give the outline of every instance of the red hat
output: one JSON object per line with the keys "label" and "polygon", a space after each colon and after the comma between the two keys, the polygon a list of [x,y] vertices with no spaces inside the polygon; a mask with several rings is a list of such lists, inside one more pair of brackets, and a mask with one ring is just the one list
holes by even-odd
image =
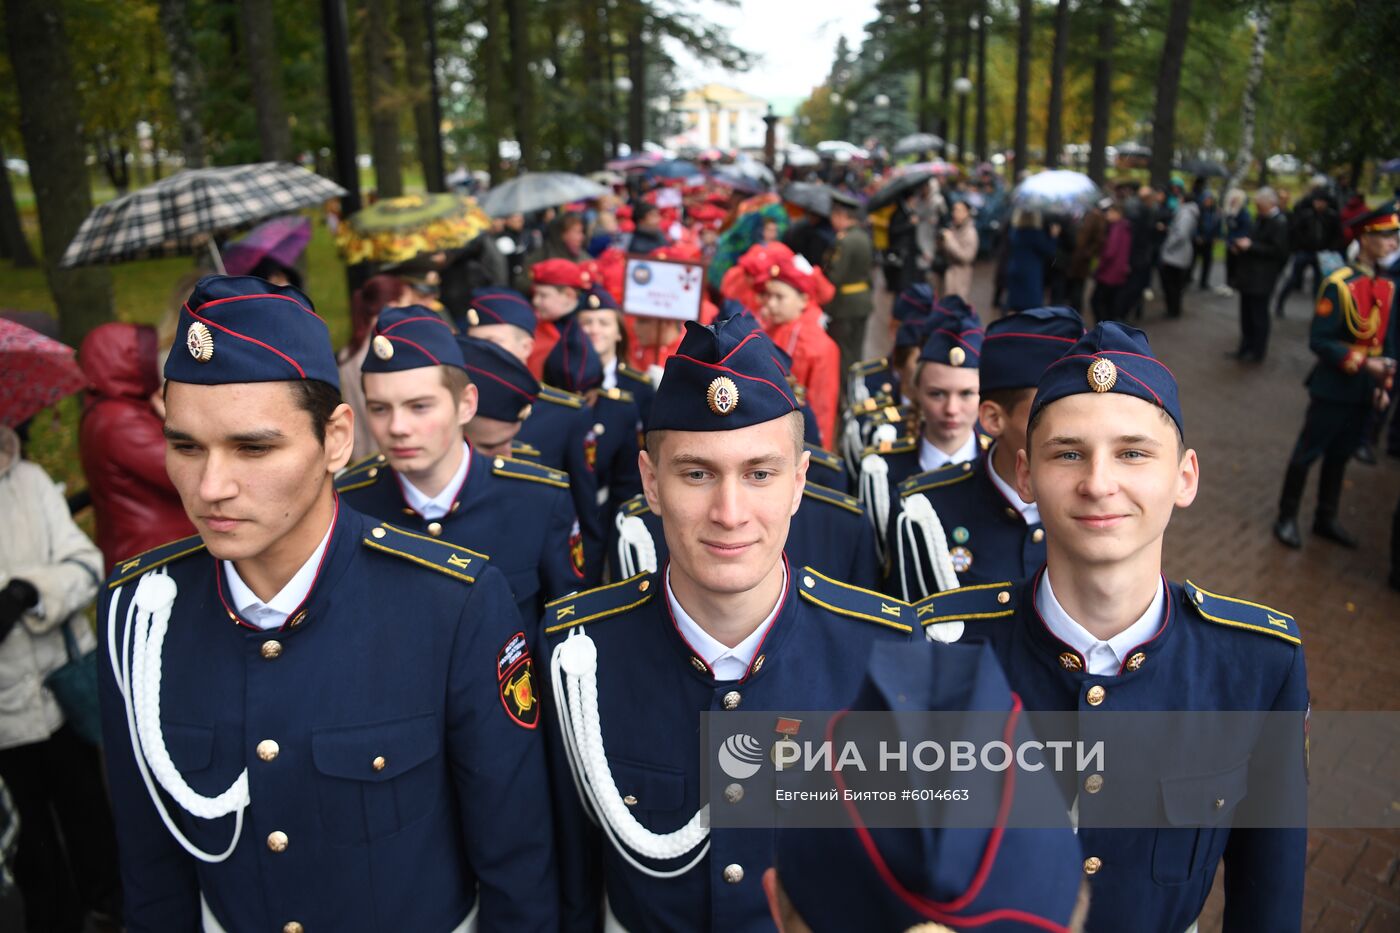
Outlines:
{"label": "red hat", "polygon": [[588,288],[594,282],[590,272],[578,264],[564,259],[547,259],[537,263],[531,268],[532,280],[535,285],[547,285],[572,288],[580,290]]}
{"label": "red hat", "polygon": [[835,290],[820,269],[815,268],[805,259],[780,242],[754,245],[739,260],[739,265],[755,291],[760,290],[771,280],[781,281],[807,295],[818,304],[824,304],[834,298]]}
{"label": "red hat", "polygon": [[728,212],[723,208],[707,203],[703,203],[687,209],[691,219],[698,222],[708,224],[718,224],[724,220]]}
{"label": "red hat", "polygon": [[699,248],[693,244],[681,242],[658,248],[648,254],[648,258],[660,260],[668,260],[678,262],[703,262],[703,257]]}

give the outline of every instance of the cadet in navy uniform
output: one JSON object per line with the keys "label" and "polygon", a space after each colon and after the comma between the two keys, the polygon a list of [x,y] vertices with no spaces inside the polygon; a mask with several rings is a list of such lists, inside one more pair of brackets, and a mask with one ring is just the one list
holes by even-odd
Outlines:
{"label": "cadet in navy uniform", "polygon": [[623,361],[628,358],[628,337],[623,314],[613,295],[605,288],[595,282],[581,300],[571,319],[583,328],[599,357],[603,373],[601,385],[604,391],[619,390],[631,396],[635,401],[643,422],[649,413],[655,389],[645,374],[626,365]]}
{"label": "cadet in navy uniform", "polygon": [[[349,505],[365,514],[450,543],[484,552],[507,578],[523,618],[537,619],[546,601],[576,589],[582,580],[581,544],[566,475],[541,465],[502,457],[496,450],[479,451],[463,440],[463,427],[480,418],[517,426],[529,410],[538,386],[523,365],[494,345],[468,338],[458,340],[444,321],[419,307],[389,308],[379,315],[361,371],[369,426],[381,453],[341,475],[336,487]],[[462,344],[469,346],[475,366],[469,371]]]}
{"label": "cadet in navy uniform", "polygon": [[876,399],[881,404],[897,404],[905,400],[903,392],[912,392],[917,354],[927,335],[920,326],[938,314],[938,304],[932,286],[926,283],[918,283],[903,290],[896,298],[891,311],[892,318],[899,322],[893,355],[856,362],[848,368],[847,392],[849,400],[848,407],[853,408],[870,399]]}
{"label": "cadet in navy uniform", "polygon": [[1162,539],[1173,510],[1191,505],[1199,486],[1197,453],[1185,447],[1175,378],[1153,355],[1143,332],[1118,322],[1097,325],[1043,374],[1032,406],[1026,446],[1018,456],[1017,486],[1023,497],[1037,502],[1047,534],[1047,565],[1029,581],[981,585],[937,594],[918,604],[921,623],[992,643],[1011,685],[1030,710],[1076,711],[1080,738],[1093,739],[1103,712],[1164,710],[1285,711],[1297,716],[1299,749],[1286,763],[1245,746],[1236,769],[1204,779],[1199,764],[1183,759],[1180,774],[1160,777],[1161,813],[1144,813],[1145,822],[1173,829],[1092,829],[1095,804],[1113,774],[1084,776],[1078,798],[1079,834],[1092,891],[1088,930],[1136,929],[1175,933],[1192,927],[1211,889],[1217,865],[1225,858],[1225,930],[1297,930],[1300,926],[1306,845],[1305,828],[1230,829],[1244,782],[1261,780],[1295,798],[1306,780],[1301,719],[1309,701],[1299,627],[1289,614],[1161,577]]}
{"label": "cadet in navy uniform", "polygon": [[[842,709],[858,688],[871,644],[880,641],[908,642],[912,629],[908,605],[831,579],[815,570],[791,565],[783,556],[791,518],[801,500],[806,469],[801,414],[765,339],[730,319],[705,327],[689,322],[679,351],[668,360],[654,406],[641,468],[648,506],[662,518],[670,561],[657,573],[643,574],[551,603],[542,622],[551,657],[550,695],[561,702],[549,719],[552,775],[566,910],[564,929],[596,929],[604,893],[614,930],[772,930],[759,879],[772,860],[771,831],[710,830],[699,791],[701,765],[695,740],[702,710]],[[605,820],[606,839],[590,816]]]}
{"label": "cadet in navy uniform", "polygon": [[[608,521],[620,503],[641,491],[638,457],[641,415],[635,400],[629,392],[618,388],[602,389],[603,367],[600,359],[578,319],[582,309],[571,318],[560,322],[560,338],[543,364],[547,382],[583,397],[593,420],[585,442],[597,482],[597,499],[594,509],[600,527]],[[591,292],[586,298],[601,301],[595,293]]]}
{"label": "cadet in navy uniform", "polygon": [[[1026,829],[1008,825],[1004,815],[983,828],[942,828],[935,813],[924,813],[929,825],[898,827],[865,824],[860,803],[849,805],[850,826],[820,830],[779,827],[775,845],[776,867],[766,870],[763,882],[777,933],[902,933],[906,931],[977,931],[981,933],[1082,930],[1089,895],[1080,870],[1080,848],[1068,821]],[[1007,730],[1019,739],[1030,739],[1020,706],[987,645],[916,645],[906,646],[876,645],[871,654],[866,681],[851,709],[864,712],[958,711],[1005,712]],[[1063,806],[1049,773],[1025,770],[1017,773],[1014,780],[987,787],[1009,813],[1017,803],[1035,808],[1048,798]],[[876,729],[869,718],[845,732],[840,722],[832,733],[837,748],[848,737]],[[861,773],[842,771],[843,782],[860,792]],[[910,789],[923,789],[917,781],[909,781]]]}
{"label": "cadet in navy uniform", "polygon": [[129,931],[554,930],[558,921],[551,821],[544,805],[545,765],[530,647],[504,577],[478,552],[375,522],[337,500],[331,481],[352,450],[353,414],[339,399],[337,370],[326,327],[301,292],[250,277],[205,276],[180,312],[176,345],[165,366],[167,469],[199,534],[118,564],[102,595],[98,661],[107,770],[114,803]]}
{"label": "cadet in navy uniform", "polygon": [[899,484],[891,523],[893,571],[899,578],[889,588],[907,600],[917,600],[937,591],[973,584],[1030,577],[1045,561],[1045,534],[1036,504],[1024,502],[1015,490],[1017,452],[1024,447],[1030,408],[1040,375],[1084,333],[1083,321],[1072,308],[1037,308],[998,319],[986,328],[981,354],[979,424],[994,441],[984,457],[913,476]]}

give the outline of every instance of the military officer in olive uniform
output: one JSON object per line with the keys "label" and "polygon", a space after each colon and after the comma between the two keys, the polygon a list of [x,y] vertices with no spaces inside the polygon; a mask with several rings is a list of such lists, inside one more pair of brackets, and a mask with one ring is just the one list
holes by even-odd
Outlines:
{"label": "military officer in olive uniform", "polygon": [[180,310],[176,344],[165,366],[167,469],[199,534],[119,563],[100,598],[98,661],[105,752],[124,881],[127,931],[187,931],[557,930],[558,922],[552,829],[545,794],[545,763],[530,630],[522,625],[504,575],[482,553],[372,520],[337,499],[331,478],[350,456],[354,415],[339,397],[337,368],[326,327],[302,292],[251,277],[206,276]]}
{"label": "military officer in olive uniform", "polygon": [[859,203],[842,196],[833,197],[830,219],[836,238],[821,267],[837,293],[824,307],[829,319],[827,331],[840,348],[842,373],[846,371],[861,358],[867,322],[873,309],[870,283],[873,260],[873,248],[871,240],[861,223]]}
{"label": "military officer in olive uniform", "polygon": [[689,321],[679,352],[669,358],[656,398],[641,467],[647,503],[661,518],[669,559],[656,573],[645,573],[550,603],[543,621],[551,667],[551,766],[568,930],[596,930],[606,901],[607,929],[756,931],[772,929],[760,882],[772,860],[771,831],[710,829],[699,794],[701,767],[696,739],[701,711],[845,708],[860,682],[870,648],[876,641],[906,642],[911,633],[908,605],[792,564],[783,556],[792,515],[801,505],[806,468],[798,406],[763,337],[729,318],[706,327]]}

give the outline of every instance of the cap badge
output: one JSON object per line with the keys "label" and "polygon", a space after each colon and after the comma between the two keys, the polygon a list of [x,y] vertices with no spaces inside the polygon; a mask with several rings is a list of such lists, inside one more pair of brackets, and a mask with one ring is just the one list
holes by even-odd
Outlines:
{"label": "cap badge", "polygon": [[779,277],[781,270],[779,264],[773,264],[770,269],[769,273],[771,277],[775,278]]}
{"label": "cap badge", "polygon": [[713,413],[720,416],[726,416],[732,413],[737,407],[739,396],[737,385],[729,377],[721,376],[716,378],[709,384],[706,394],[706,401],[708,406]]}
{"label": "cap badge", "polygon": [[392,358],[394,354],[394,347],[390,339],[381,334],[374,337],[372,343],[372,347],[373,351],[378,358],[382,360],[388,360]]}
{"label": "cap badge", "polygon": [[522,422],[528,419],[532,412],[532,404],[527,404],[521,408],[517,416],[518,421]]}
{"label": "cap badge", "polygon": [[480,319],[478,311],[474,308],[469,308],[465,315],[468,325],[474,327],[479,325]]}
{"label": "cap badge", "polygon": [[961,347],[955,346],[950,349],[948,356],[949,362],[952,366],[960,366],[966,361],[966,353]]}
{"label": "cap badge", "polygon": [[1087,375],[1089,387],[1096,393],[1104,393],[1110,391],[1117,382],[1117,369],[1113,362],[1104,358],[1096,358],[1089,368]]}
{"label": "cap badge", "polygon": [[214,353],[214,343],[212,333],[208,327],[202,322],[194,322],[188,327],[186,342],[189,353],[195,360],[201,363],[206,363],[210,361]]}
{"label": "cap badge", "polygon": [[591,295],[588,296],[588,307],[591,309],[599,309],[601,305],[600,300],[597,295]]}

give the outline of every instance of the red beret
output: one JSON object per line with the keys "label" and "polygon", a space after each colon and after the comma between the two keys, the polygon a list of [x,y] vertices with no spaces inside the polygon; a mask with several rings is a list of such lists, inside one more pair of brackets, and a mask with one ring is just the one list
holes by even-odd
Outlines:
{"label": "red beret", "polygon": [[549,285],[584,290],[592,284],[593,276],[579,264],[563,259],[549,259],[538,262],[531,269],[532,277],[534,285]]}

